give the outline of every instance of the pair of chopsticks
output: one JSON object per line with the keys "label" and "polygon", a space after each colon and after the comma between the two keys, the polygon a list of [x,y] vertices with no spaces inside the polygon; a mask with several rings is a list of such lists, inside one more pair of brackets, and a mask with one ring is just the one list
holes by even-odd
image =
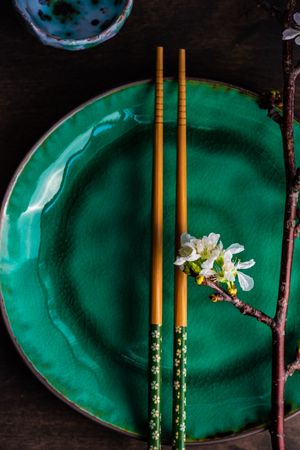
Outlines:
{"label": "pair of chopsticks", "polygon": [[[162,339],[162,319],[163,285],[162,281],[163,267],[163,48],[158,46],[156,54],[155,109],[154,149],[153,168],[152,221],[152,262],[151,285],[151,305],[149,351],[149,429],[148,450],[158,450],[161,446],[161,377]],[[175,267],[175,287],[174,304],[175,310],[173,388],[173,433],[172,446],[173,450],[185,449],[186,397],[186,347],[187,335],[186,331],[187,321],[187,282],[185,274]],[[180,237],[187,229],[187,198],[186,175],[186,85],[185,50],[180,48],[179,53],[178,84],[177,150],[176,189],[176,233],[175,252],[180,247]]]}

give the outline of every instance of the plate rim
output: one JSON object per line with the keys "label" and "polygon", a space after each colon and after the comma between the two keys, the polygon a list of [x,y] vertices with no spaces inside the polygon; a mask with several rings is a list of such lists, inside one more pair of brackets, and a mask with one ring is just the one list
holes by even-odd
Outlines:
{"label": "plate rim", "polygon": [[[66,397],[49,382],[34,366],[21,347],[12,329],[6,309],[4,299],[0,288],[0,309],[6,330],[18,354],[34,376],[54,395],[65,404],[77,412],[96,423],[104,427],[117,432],[122,435],[128,436],[145,442],[145,437],[99,418],[82,408],[77,404]],[[52,125],[30,148],[17,167],[6,189],[1,203],[0,214],[0,234],[1,232],[4,215],[12,192],[17,181],[25,166],[35,152],[46,139],[61,125],[67,120],[83,109],[97,101],[104,98],[126,89],[140,85],[154,83],[154,79],[148,78],[128,83],[122,84],[115,88],[110,89],[82,103],[77,107],[73,109]],[[258,426],[229,434],[227,436],[201,439],[196,439],[186,442],[186,446],[200,445],[198,446],[220,444],[245,438],[267,430],[268,430],[268,424],[263,424]],[[212,86],[216,86],[225,87],[253,98],[258,98],[260,93],[229,83],[210,79],[194,77],[187,77],[187,81],[193,81],[199,83],[206,83]],[[285,422],[300,414],[300,406],[299,409],[285,416]],[[174,77],[165,77],[163,81],[171,81],[175,79]],[[163,445],[168,445],[169,441],[163,441]],[[295,122],[299,122],[295,118]]]}

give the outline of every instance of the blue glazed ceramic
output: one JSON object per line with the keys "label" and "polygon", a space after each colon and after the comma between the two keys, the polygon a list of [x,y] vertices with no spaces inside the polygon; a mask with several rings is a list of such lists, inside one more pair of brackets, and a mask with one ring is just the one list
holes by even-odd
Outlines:
{"label": "blue glazed ceramic", "polygon": [[133,0],[14,0],[15,6],[32,31],[39,39],[43,44],[70,50],[79,50],[89,48],[99,44],[113,37],[119,32],[130,13],[133,5]]}

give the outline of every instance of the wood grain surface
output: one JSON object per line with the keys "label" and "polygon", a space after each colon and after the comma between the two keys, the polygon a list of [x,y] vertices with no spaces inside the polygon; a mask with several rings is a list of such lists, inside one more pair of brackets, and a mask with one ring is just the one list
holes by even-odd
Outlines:
{"label": "wood grain surface", "polygon": [[[225,0],[221,1],[201,0],[136,0],[131,17],[117,37],[96,48],[83,52],[71,53],[43,46],[31,36],[18,19],[13,9],[11,0],[0,0],[0,141],[1,195],[3,195],[13,173],[28,150],[49,127],[76,106],[106,90],[127,82],[152,77],[155,65],[155,46],[163,45],[165,49],[165,75],[176,75],[178,47],[187,48],[187,75],[220,80],[258,91],[281,87],[281,54],[280,29],[275,19],[257,7],[256,0]],[[9,338],[1,318],[0,325],[0,450],[49,450],[146,449],[145,444],[110,431],[92,422],[66,406],[37,381],[21,360]],[[252,437],[213,446],[198,446],[193,449],[237,450],[271,449],[268,433],[261,433]],[[300,450],[300,416],[289,421],[287,428],[287,449]],[[297,111],[300,105],[300,94],[297,98]]]}

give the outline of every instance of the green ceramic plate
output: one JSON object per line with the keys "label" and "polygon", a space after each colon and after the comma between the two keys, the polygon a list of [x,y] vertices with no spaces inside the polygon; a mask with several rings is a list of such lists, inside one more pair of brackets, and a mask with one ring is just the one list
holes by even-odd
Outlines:
{"label": "green ceramic plate", "polygon": [[[4,311],[10,331],[27,362],[49,387],[73,406],[96,420],[139,437],[145,436],[147,428],[147,356],[149,289],[152,135],[154,89],[152,83],[142,82],[119,89],[93,100],[68,116],[50,131],[33,149],[18,171],[4,203],[1,225],[1,283]],[[204,81],[189,81],[187,89],[188,144],[188,211],[189,233],[199,236],[212,232],[220,232],[224,243],[241,242],[247,247],[243,259],[255,258],[256,266],[248,272],[255,280],[255,290],[241,295],[244,300],[272,315],[275,308],[278,283],[284,201],[284,175],[280,133],[278,127],[257,105],[255,96],[225,85]],[[208,300],[209,289],[195,286],[189,279],[187,435],[189,441],[201,441],[254,429],[266,423],[270,414],[271,336],[267,327],[237,312],[230,304],[213,304]],[[174,222],[177,85],[168,80],[165,84],[164,260],[163,433],[164,439],[169,440],[171,427],[172,375]],[[287,358],[293,358],[300,327],[300,285],[294,273],[287,331]],[[294,412],[300,405],[300,374],[287,382],[287,412]],[[300,246],[297,240],[294,271],[300,271]],[[300,126],[295,124],[296,141],[300,144]]]}

